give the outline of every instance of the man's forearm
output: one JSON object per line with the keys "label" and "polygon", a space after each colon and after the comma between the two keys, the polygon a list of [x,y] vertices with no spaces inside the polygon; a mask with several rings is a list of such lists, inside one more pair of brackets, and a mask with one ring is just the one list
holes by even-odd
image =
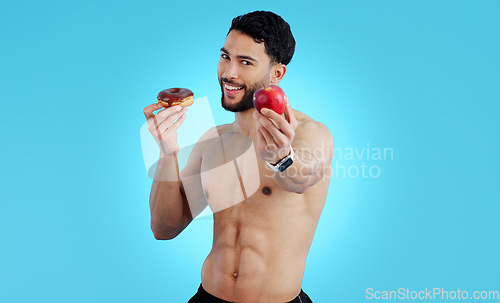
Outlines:
{"label": "man's forearm", "polygon": [[293,164],[284,171],[280,173],[278,172],[273,172],[274,179],[280,188],[291,192],[302,193],[310,186],[316,183],[322,176],[321,166],[319,161],[311,152],[298,149],[294,149],[294,155]]}
{"label": "man's forearm", "polygon": [[157,239],[169,239],[175,237],[182,228],[186,220],[186,211],[180,187],[180,182],[178,164],[176,154],[169,154],[161,157],[158,163],[157,168],[150,195],[151,227],[154,234]]}

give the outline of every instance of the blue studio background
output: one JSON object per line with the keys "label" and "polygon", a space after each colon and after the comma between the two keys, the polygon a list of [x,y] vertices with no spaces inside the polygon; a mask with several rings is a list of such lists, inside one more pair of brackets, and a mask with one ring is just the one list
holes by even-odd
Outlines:
{"label": "blue studio background", "polygon": [[[217,124],[231,122],[234,116],[221,110],[216,70],[219,53],[232,17],[258,9],[271,10],[281,15],[291,26],[298,46],[282,85],[293,107],[329,126],[337,146],[328,198],[308,258],[302,287],[315,302],[388,302],[367,298],[366,288],[378,290],[441,288],[450,291],[500,290],[498,118],[500,55],[500,1],[366,1],[280,2],[126,1],[2,1],[0,5],[1,191],[0,202],[0,302],[186,302],[199,287],[201,264],[212,246],[212,219],[198,219],[173,241],[155,241],[149,227],[149,193],[152,180],[146,176],[138,131],[145,120],[141,109],[154,102],[158,90],[174,86],[190,87],[198,97],[207,96]],[[392,152],[381,158],[373,156],[378,149]]]}

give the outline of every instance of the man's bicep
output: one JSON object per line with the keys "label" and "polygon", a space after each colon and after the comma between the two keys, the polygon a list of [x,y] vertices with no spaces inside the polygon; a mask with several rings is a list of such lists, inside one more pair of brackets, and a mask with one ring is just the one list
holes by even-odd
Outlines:
{"label": "man's bicep", "polygon": [[181,186],[181,190],[188,204],[192,218],[194,218],[200,214],[207,206],[207,202],[203,190],[201,179],[202,151],[207,148],[208,142],[206,139],[207,135],[206,133],[194,146],[190,154],[185,168],[180,172]]}
{"label": "man's bicep", "polygon": [[323,165],[329,165],[333,157],[334,145],[333,137],[327,127],[322,123],[315,121],[308,121],[296,129],[295,137],[292,146],[295,152],[306,154],[315,159]]}

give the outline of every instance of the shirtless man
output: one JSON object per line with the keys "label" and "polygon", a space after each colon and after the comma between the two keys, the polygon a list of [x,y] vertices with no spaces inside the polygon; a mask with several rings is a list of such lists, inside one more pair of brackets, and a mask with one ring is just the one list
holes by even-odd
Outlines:
{"label": "shirtless man", "polygon": [[[202,267],[200,288],[188,302],[230,302],[255,303],[312,302],[301,288],[306,259],[327,194],[334,146],[331,134],[325,126],[302,113],[292,109],[287,98],[285,114],[280,115],[270,110],[258,113],[253,106],[252,96],[257,89],[278,84],[283,78],[295,49],[295,42],[288,24],[274,13],[258,11],[234,18],[222,49],[217,71],[222,91],[222,107],[235,113],[235,122],[212,128],[202,136],[191,152],[186,167],[179,173],[177,158],[179,150],[176,131],[186,117],[187,108],[173,107],[160,110],[155,116],[154,112],[162,107],[157,104],[148,105],[144,110],[150,131],[160,147],[160,156],[150,196],[151,228],[156,239],[174,239],[207,205],[213,210],[214,226],[213,247]],[[282,173],[273,170],[282,163]],[[301,100],[312,104],[316,100]],[[280,161],[289,158],[293,161]]]}

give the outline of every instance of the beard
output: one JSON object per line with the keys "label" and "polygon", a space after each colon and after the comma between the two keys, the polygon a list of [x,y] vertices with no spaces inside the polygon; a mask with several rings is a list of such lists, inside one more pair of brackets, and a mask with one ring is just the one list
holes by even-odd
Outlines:
{"label": "beard", "polygon": [[[226,78],[222,78],[219,80],[222,92],[221,102],[224,109],[228,111],[235,112],[243,112],[248,110],[254,108],[253,101],[253,96],[256,90],[267,87],[270,83],[268,74],[258,82],[253,84],[249,87],[246,85],[241,85],[232,81],[231,81]],[[233,104],[226,104],[224,96],[224,82],[230,84],[237,86],[242,86],[245,92],[240,102]]]}

